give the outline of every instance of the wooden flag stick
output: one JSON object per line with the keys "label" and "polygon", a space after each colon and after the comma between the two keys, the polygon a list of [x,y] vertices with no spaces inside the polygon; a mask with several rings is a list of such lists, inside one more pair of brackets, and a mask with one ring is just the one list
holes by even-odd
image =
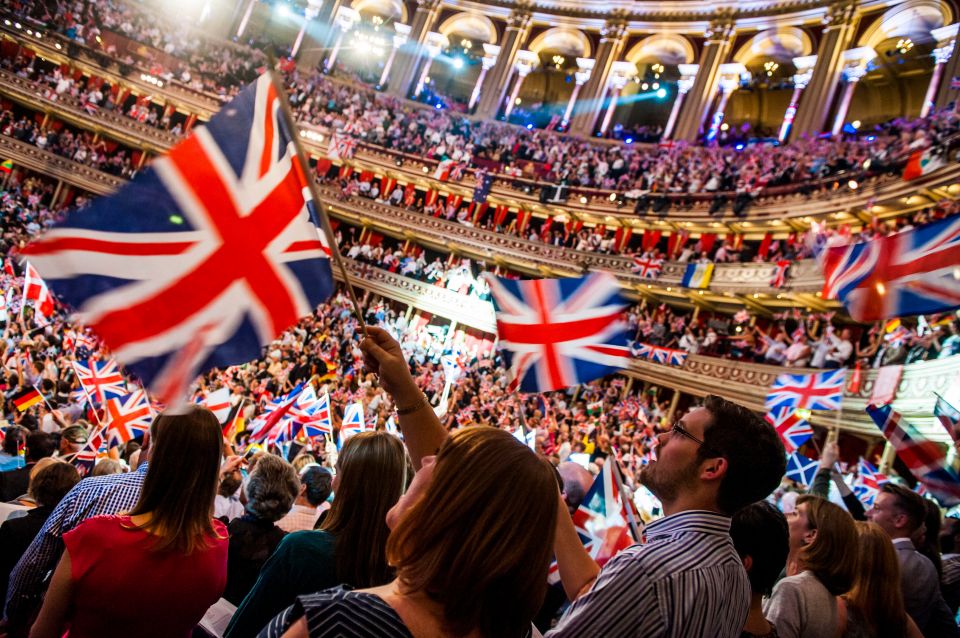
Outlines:
{"label": "wooden flag stick", "polygon": [[277,62],[272,55],[268,55],[269,68],[267,74],[277,94],[281,112],[288,128],[298,159],[303,170],[303,176],[316,209],[316,217],[315,221],[319,223],[318,235],[321,231],[326,237],[330,250],[330,254],[342,277],[349,297],[361,328],[361,334],[365,334],[366,328],[361,307],[350,282],[350,278],[337,244],[325,207],[320,201],[314,180],[308,173],[309,165],[299,139],[298,128],[293,118],[283,84],[275,70]]}

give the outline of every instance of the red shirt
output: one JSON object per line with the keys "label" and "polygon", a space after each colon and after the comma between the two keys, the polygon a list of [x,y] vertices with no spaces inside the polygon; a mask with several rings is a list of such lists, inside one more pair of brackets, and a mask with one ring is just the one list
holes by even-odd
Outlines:
{"label": "red shirt", "polygon": [[62,536],[71,558],[74,587],[73,603],[68,621],[70,638],[99,638],[136,636],[140,638],[189,637],[206,610],[221,597],[226,584],[227,570],[228,535],[226,527],[218,520],[213,522],[217,538],[211,538],[209,546],[188,556],[177,552],[151,550],[154,540],[148,532],[133,528],[129,516],[98,516],[89,519]]}

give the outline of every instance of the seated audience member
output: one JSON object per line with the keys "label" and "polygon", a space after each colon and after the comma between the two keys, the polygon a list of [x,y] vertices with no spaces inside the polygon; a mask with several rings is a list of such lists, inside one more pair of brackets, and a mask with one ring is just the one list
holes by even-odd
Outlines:
{"label": "seated audience member", "polygon": [[98,461],[91,472],[91,476],[95,477],[123,473],[124,471],[123,465],[118,461],[106,458]]}
{"label": "seated audience member", "polygon": [[277,522],[277,526],[287,532],[304,531],[313,529],[331,493],[332,476],[328,470],[318,465],[306,467],[300,474],[301,487],[293,506],[289,513]]}
{"label": "seated audience member", "polygon": [[779,638],[817,638],[837,635],[841,628],[840,614],[837,597],[847,592],[852,585],[857,565],[857,533],[854,521],[847,512],[840,507],[820,497],[805,495],[798,498],[795,511],[788,516],[789,532],[789,552],[786,569],[787,577],[778,582],[764,607],[765,616],[775,625]]}
{"label": "seated audience member", "polygon": [[941,588],[944,598],[954,618],[960,608],[960,551],[960,520],[953,517],[945,517],[939,538],[942,555],[943,573],[941,581]]}
{"label": "seated audience member", "polygon": [[742,561],[749,577],[752,593],[750,611],[740,638],[776,638],[776,627],[764,617],[762,605],[764,596],[769,596],[778,577],[785,565],[789,551],[789,534],[786,518],[776,507],[766,502],[761,501],[743,508],[732,517],[730,533],[735,548]]}
{"label": "seated audience member", "polygon": [[8,519],[0,527],[0,593],[5,598],[9,575],[14,566],[40,530],[54,508],[81,478],[75,467],[67,463],[51,459],[35,466],[27,491],[37,506],[27,511],[24,516]]}
{"label": "seated audience member", "polygon": [[25,443],[28,432],[28,429],[18,426],[12,426],[6,429],[0,451],[0,473],[6,472],[24,467],[25,463],[25,458],[20,454],[21,448],[25,447]]}
{"label": "seated audience member", "polygon": [[47,586],[46,576],[55,569],[63,551],[63,535],[93,516],[114,514],[131,509],[138,501],[148,467],[151,439],[155,438],[158,425],[166,421],[158,418],[152,422],[149,431],[145,434],[140,464],[134,472],[85,479],[72,489],[54,510],[11,573],[5,609],[5,619],[10,635],[18,635],[25,632],[41,603]]}
{"label": "seated audience member", "polygon": [[335,497],[331,508],[319,530],[298,532],[286,536],[262,569],[255,585],[238,609],[225,633],[225,638],[240,638],[256,636],[269,620],[295,601],[296,596],[316,592],[342,583],[355,589],[382,585],[392,580],[394,573],[387,563],[386,546],[389,530],[386,523],[387,512],[396,504],[406,483],[407,467],[405,452],[398,438],[385,432],[363,432],[347,439],[337,459],[337,473],[332,486]]}
{"label": "seated audience member", "polygon": [[30,638],[59,638],[66,633],[77,638],[90,636],[189,637],[206,610],[219,599],[226,583],[227,538],[225,526],[211,517],[221,461],[222,432],[216,417],[207,409],[192,405],[186,414],[160,414],[159,434],[138,502],[128,514],[92,517],[64,535],[65,551],[53,575],[41,612],[31,631]]}
{"label": "seated audience member", "polygon": [[59,453],[61,457],[71,457],[82,450],[88,439],[88,433],[86,429],[79,425],[76,425],[65,428],[61,433]]}
{"label": "seated audience member", "polygon": [[[387,561],[396,568],[396,578],[386,585],[353,591],[337,587],[297,598],[295,603],[270,622],[261,636],[276,637],[326,636],[334,625],[359,636],[494,636],[506,638],[529,635],[531,620],[543,601],[559,498],[558,482],[551,465],[505,431],[484,427],[470,427],[455,431],[442,445],[435,456],[420,457],[422,465],[408,491],[386,517],[392,529],[387,545]],[[419,407],[414,415],[401,413],[401,428],[417,428],[412,419],[428,420],[440,428],[436,415]]]}
{"label": "seated audience member", "polygon": [[922,526],[926,513],[926,507],[922,497],[905,487],[887,482],[882,486],[873,506],[867,513],[868,519],[879,526],[890,537],[895,548],[900,566],[901,590],[906,610],[924,636],[956,636],[960,634],[940,590],[940,584],[936,568],[928,558],[917,551],[910,537]]}
{"label": "seated audience member", "polygon": [[900,587],[900,568],[895,549],[888,535],[877,524],[866,522],[857,522],[858,540],[858,564],[852,588],[843,598],[846,608],[846,625],[843,634],[844,638],[923,638],[917,626],[906,612]]}
{"label": "seated audience member", "polygon": [[56,450],[56,443],[54,437],[49,434],[41,432],[30,432],[27,436],[25,442],[25,466],[17,469],[0,472],[0,501],[5,502],[11,501],[27,493],[30,480],[30,475],[37,462],[44,458],[52,457]]}
{"label": "seated audience member", "polygon": [[270,454],[264,454],[259,457],[245,488],[247,500],[244,515],[230,522],[228,527],[230,535],[227,586],[223,597],[235,605],[239,605],[252,588],[263,565],[272,554],[286,533],[275,524],[288,513],[300,488],[299,480],[291,464],[277,456]]}

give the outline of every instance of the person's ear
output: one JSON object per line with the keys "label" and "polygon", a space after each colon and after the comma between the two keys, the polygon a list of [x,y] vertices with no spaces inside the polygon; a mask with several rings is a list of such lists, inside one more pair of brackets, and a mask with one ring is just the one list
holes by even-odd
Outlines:
{"label": "person's ear", "polygon": [[816,539],[817,535],[817,529],[813,529],[806,532],[803,537],[804,544],[807,545],[811,544]]}
{"label": "person's ear", "polygon": [[747,555],[742,558],[742,563],[745,570],[748,574],[751,570],[753,560],[751,555]]}
{"label": "person's ear", "polygon": [[721,480],[726,474],[729,467],[729,463],[727,459],[723,457],[715,457],[704,460],[701,465],[701,478],[704,480]]}

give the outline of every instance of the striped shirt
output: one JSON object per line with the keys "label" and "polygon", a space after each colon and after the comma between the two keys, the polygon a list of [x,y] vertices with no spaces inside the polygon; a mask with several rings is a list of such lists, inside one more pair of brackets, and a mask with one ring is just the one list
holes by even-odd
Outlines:
{"label": "striped shirt", "polygon": [[296,602],[278,615],[260,632],[258,638],[281,638],[290,626],[302,617],[306,620],[309,636],[313,638],[340,638],[347,636],[354,638],[414,638],[397,613],[380,597],[370,593],[349,591],[339,586],[313,594],[297,597]]}
{"label": "striped shirt", "polygon": [[556,628],[547,634],[547,638],[600,636],[687,637],[738,637],[748,616],[751,594],[750,582],[729,536],[730,518],[706,511],[685,511],[650,523],[645,530],[645,544],[631,546],[606,563],[590,590],[573,603]]}
{"label": "striped shirt", "polygon": [[53,511],[12,572],[10,578],[5,610],[6,619],[15,624],[26,622],[40,606],[46,589],[48,575],[54,570],[64,550],[63,534],[73,529],[88,518],[100,515],[110,515],[132,509],[139,499],[147,469],[145,462],[135,472],[87,478],[81,481],[68,492]]}

